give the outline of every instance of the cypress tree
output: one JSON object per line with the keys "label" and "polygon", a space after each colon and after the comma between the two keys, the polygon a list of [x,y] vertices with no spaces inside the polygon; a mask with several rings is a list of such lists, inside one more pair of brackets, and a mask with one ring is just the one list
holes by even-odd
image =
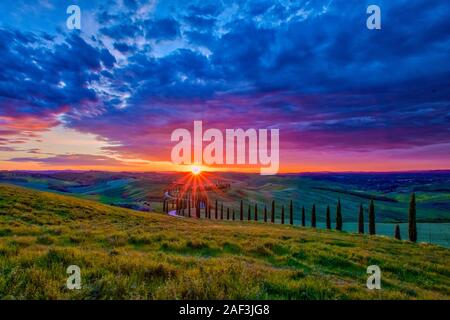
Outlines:
{"label": "cypress tree", "polygon": [[215,203],[215,218],[217,221],[218,217],[218,201],[216,198]]}
{"label": "cypress tree", "polygon": [[254,218],[255,221],[258,221],[258,212],[257,203],[255,203],[255,207]]}
{"label": "cypress tree", "polygon": [[250,221],[251,219],[251,206],[249,203],[248,208],[247,220]]}
{"label": "cypress tree", "polygon": [[330,209],[329,205],[327,205],[326,212],[326,227],[327,229],[331,229],[331,222]]}
{"label": "cypress tree", "polygon": [[282,205],[281,214],[281,224],[284,224],[284,205]]}
{"label": "cypress tree", "polygon": [[417,236],[416,215],[416,204],[415,193],[412,193],[410,198],[408,222],[409,222],[408,228],[409,238],[410,241],[415,242],[417,241]]}
{"label": "cypress tree", "polygon": [[306,224],[305,209],[303,206],[302,209],[301,221],[303,228]]}
{"label": "cypress tree", "polygon": [[199,218],[201,217],[200,208],[200,203],[201,202],[197,201],[196,206],[196,217]]}
{"label": "cypress tree", "polygon": [[209,202],[208,200],[206,208],[207,210],[207,216],[209,220],[211,217],[211,206]]}
{"label": "cypress tree", "polygon": [[234,222],[235,218],[235,210],[233,207],[232,214],[232,219]]}
{"label": "cypress tree", "polygon": [[243,221],[243,214],[244,216],[243,209],[243,200],[241,200],[240,205],[240,221]]}
{"label": "cypress tree", "polygon": [[375,201],[371,200],[369,208],[369,233],[370,235],[374,235],[376,234],[375,223],[375,211],[374,202]]}
{"label": "cypress tree", "polygon": [[341,205],[340,200],[339,198],[336,210],[336,230],[342,231],[342,218]]}
{"label": "cypress tree", "polygon": [[227,209],[227,220],[231,219],[230,218],[230,215],[229,206]]}
{"label": "cypress tree", "polygon": [[358,220],[358,231],[360,234],[364,234],[364,209],[362,203],[360,205]]}
{"label": "cypress tree", "polygon": [[394,234],[394,238],[398,240],[401,240],[400,228],[399,225],[396,225]]}
{"label": "cypress tree", "polygon": [[267,206],[265,203],[264,210],[264,221],[266,224],[267,220]]}
{"label": "cypress tree", "polygon": [[315,205],[314,203],[312,207],[311,218],[311,227],[316,228],[316,210]]}
{"label": "cypress tree", "polygon": [[[206,209],[205,204],[202,200],[200,203],[200,217],[203,218],[201,217],[206,218],[207,216],[207,207]],[[203,205],[204,206],[203,210],[201,210],[201,206]]]}
{"label": "cypress tree", "polygon": [[220,219],[223,220],[224,216],[224,212],[223,201],[221,204],[221,208]]}
{"label": "cypress tree", "polygon": [[290,200],[290,208],[289,206],[290,214],[290,224],[293,225],[293,202],[294,201]]}
{"label": "cypress tree", "polygon": [[275,221],[275,200],[273,200],[272,203],[271,219],[271,223],[274,223]]}
{"label": "cypress tree", "polygon": [[189,196],[188,203],[188,217],[191,217],[191,199]]}

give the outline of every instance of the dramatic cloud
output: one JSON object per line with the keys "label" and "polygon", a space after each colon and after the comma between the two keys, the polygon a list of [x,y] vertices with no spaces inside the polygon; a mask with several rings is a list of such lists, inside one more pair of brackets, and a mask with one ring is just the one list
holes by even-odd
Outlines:
{"label": "dramatic cloud", "polygon": [[125,163],[115,159],[108,157],[104,156],[100,156],[80,154],[72,154],[68,155],[60,155],[44,158],[31,157],[17,158],[10,159],[9,161],[14,162],[36,162],[44,164],[60,166],[68,166],[72,165],[77,166],[121,166],[126,165]]}
{"label": "dramatic cloud", "polygon": [[[203,120],[204,126],[221,128],[278,127],[281,132],[281,147],[295,160],[295,151],[371,152],[425,148],[432,149],[441,160],[443,155],[436,151],[450,143],[450,33],[449,4],[445,1],[378,1],[382,11],[382,30],[366,29],[366,4],[344,1],[173,1],[149,2],[134,0],[112,2],[106,1],[96,7],[80,0],[80,7],[87,5],[98,29],[54,33],[55,25],[44,32],[23,31],[20,27],[0,26],[0,60],[2,64],[0,81],[0,145],[24,141],[35,134],[60,124],[85,133],[94,133],[112,144],[104,150],[127,157],[152,160],[168,161],[170,152],[170,133],[175,128],[192,126],[193,120]],[[414,161],[421,156],[415,152]]]}
{"label": "dramatic cloud", "polygon": [[56,44],[49,41],[47,37],[21,31],[0,29],[0,59],[2,63],[2,69],[0,75],[0,122],[2,126],[3,135],[30,135],[34,132],[44,131],[61,123],[59,116],[66,114],[76,115],[83,114],[98,114],[103,104],[101,91],[95,88],[96,84],[102,80],[99,71],[113,67],[115,59],[106,48],[96,48],[92,46],[75,33],[66,37],[64,42]]}

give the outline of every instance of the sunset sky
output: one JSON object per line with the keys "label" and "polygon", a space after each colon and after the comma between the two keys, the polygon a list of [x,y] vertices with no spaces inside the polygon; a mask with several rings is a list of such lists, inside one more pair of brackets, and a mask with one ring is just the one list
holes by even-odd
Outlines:
{"label": "sunset sky", "polygon": [[[280,128],[280,159],[282,172],[320,171],[385,171],[439,169],[450,169],[450,3],[446,1],[411,0],[385,1],[274,1],[222,1],[126,0],[104,1],[17,0],[0,2],[0,170],[75,169],[142,171],[186,169],[171,163],[171,132],[178,127],[192,130],[194,120],[202,120],[205,128]],[[382,15],[382,30],[366,29],[366,9],[369,4],[379,4]],[[81,30],[68,30],[66,9],[72,3],[81,7]],[[230,167],[221,170],[256,170]]]}

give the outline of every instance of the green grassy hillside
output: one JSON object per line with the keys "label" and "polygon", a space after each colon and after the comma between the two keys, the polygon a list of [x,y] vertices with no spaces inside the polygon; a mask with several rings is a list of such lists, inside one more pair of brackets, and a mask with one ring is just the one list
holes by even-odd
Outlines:
{"label": "green grassy hillside", "polygon": [[[210,193],[209,195],[213,200],[217,199],[226,206],[239,209],[241,199],[245,206],[257,204],[261,209],[275,200],[277,205],[276,215],[279,219],[281,204],[286,206],[293,200],[296,220],[300,218],[300,211],[303,206],[308,213],[315,203],[318,222],[324,222],[327,204],[334,214],[338,198],[341,202],[344,222],[357,222],[360,204],[363,204],[366,217],[370,200],[374,198],[377,223],[406,223],[408,219],[409,196],[414,191],[416,195],[418,223],[450,223],[450,174],[446,172],[373,174],[343,174],[336,173],[309,175],[288,175],[262,176],[258,174],[226,173],[203,172],[202,176],[211,182],[222,180],[231,184],[231,188],[220,193]],[[186,173],[120,173],[95,171],[75,172],[66,171],[48,172],[18,172],[0,171],[0,183],[12,184],[38,190],[70,195],[107,204],[141,210],[148,210],[144,202],[149,202],[152,211],[162,212],[162,194],[174,181],[186,181]],[[446,236],[450,237],[449,229]]]}
{"label": "green grassy hillside", "polygon": [[370,180],[366,181],[367,186],[374,189],[364,190],[361,186],[352,184],[348,181],[340,182],[300,176],[273,176],[247,175],[244,180],[234,183],[231,190],[218,199],[238,209],[240,199],[244,199],[245,205],[257,203],[262,208],[275,200],[278,206],[287,206],[292,199],[299,219],[301,206],[309,212],[315,203],[318,221],[325,222],[326,208],[328,204],[334,213],[337,201],[341,200],[343,218],[345,222],[356,222],[361,203],[367,216],[370,199],[375,199],[376,217],[378,222],[407,222],[408,216],[409,199],[412,192],[416,192],[417,210],[417,218],[419,222],[450,222],[450,195],[447,184],[441,183],[430,183],[435,189],[426,190],[427,184],[423,183],[416,186],[413,181],[408,186],[391,192],[376,190],[376,184],[371,185]]}
{"label": "green grassy hillside", "polygon": [[[278,225],[274,226],[251,222],[220,222],[169,217],[161,214],[137,212],[70,197],[36,191],[0,184],[0,299],[165,299],[169,298],[182,299],[376,299],[450,299],[450,250],[432,245],[416,244],[379,237],[374,237],[305,228]],[[369,291],[365,286],[367,277],[366,268],[374,263],[382,269],[382,290]],[[80,266],[82,275],[82,290],[66,290],[66,268],[73,264]]]}

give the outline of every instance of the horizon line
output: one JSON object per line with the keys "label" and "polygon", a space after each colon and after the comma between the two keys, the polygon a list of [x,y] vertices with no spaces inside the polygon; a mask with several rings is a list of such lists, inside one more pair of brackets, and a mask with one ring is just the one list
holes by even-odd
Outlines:
{"label": "horizon line", "polygon": [[[416,173],[439,172],[446,172],[450,173],[450,168],[446,169],[430,169],[408,170],[404,170],[370,171],[331,171],[327,170],[323,171],[309,171],[287,172],[281,172],[273,175],[273,176],[282,175],[305,174],[366,174],[370,173],[374,174],[393,173]],[[190,171],[183,171],[179,170],[167,171],[162,170],[156,171],[136,171],[116,170],[98,170],[94,169],[86,170],[66,169],[32,170],[10,170],[0,169],[0,172],[34,172],[38,173],[43,172],[99,172],[122,173],[190,173]],[[215,173],[254,174],[261,175],[257,172],[235,171],[216,171],[202,170],[202,172],[209,173]]]}

